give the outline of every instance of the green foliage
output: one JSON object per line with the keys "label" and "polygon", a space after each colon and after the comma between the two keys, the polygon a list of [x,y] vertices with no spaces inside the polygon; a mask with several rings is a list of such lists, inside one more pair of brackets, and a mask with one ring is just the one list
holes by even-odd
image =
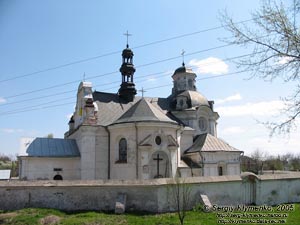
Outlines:
{"label": "green foliage", "polygon": [[196,205],[195,205],[192,210],[194,211],[192,212],[204,212],[205,211],[204,208],[204,204],[200,203]]}
{"label": "green foliage", "polygon": [[2,170],[7,169],[11,169],[12,164],[11,161],[3,162],[5,161],[0,161],[0,169],[4,169]]}
{"label": "green foliage", "polygon": [[[120,215],[96,212],[90,212],[68,213],[52,209],[40,209],[28,208],[30,209],[25,209],[7,212],[8,211],[0,211],[0,224],[11,225],[77,225],[132,225],[130,224],[139,225],[175,225],[179,224],[177,214],[175,213],[154,214],[138,213],[128,213]],[[208,213],[201,211],[202,205],[198,204],[192,211],[187,211],[185,222],[188,225],[212,225],[217,224],[217,218],[216,213]],[[300,218],[300,204],[295,204],[295,210],[288,212],[288,217],[286,225],[294,225],[299,224]]]}
{"label": "green foliage", "polygon": [[54,138],[54,134],[52,133],[50,133],[45,137],[50,138]]}

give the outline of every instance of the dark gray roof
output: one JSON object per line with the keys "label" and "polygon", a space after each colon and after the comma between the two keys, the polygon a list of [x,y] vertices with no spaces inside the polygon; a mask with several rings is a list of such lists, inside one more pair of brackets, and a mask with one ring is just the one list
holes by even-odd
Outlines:
{"label": "dark gray roof", "polygon": [[189,166],[187,167],[194,168],[202,168],[202,166],[200,162],[198,161],[196,161],[191,158],[186,156],[182,156],[181,158],[186,164],[187,165]]}
{"label": "dark gray roof", "polygon": [[191,70],[193,69],[186,67],[183,63],[183,65],[175,70],[173,76],[176,74],[185,73],[189,73],[196,74]]}
{"label": "dark gray roof", "polygon": [[0,170],[0,180],[6,180],[10,179],[11,170]]}
{"label": "dark gray roof", "polygon": [[113,123],[115,124],[119,123],[134,122],[146,122],[144,121],[151,122],[165,122],[177,124],[178,123],[166,116],[167,115],[144,98],[142,98],[137,102],[127,111],[117,120]]}
{"label": "dark gray roof", "polygon": [[182,96],[186,97],[189,101],[188,100],[189,104],[190,102],[189,107],[205,106],[208,106],[209,108],[209,104],[208,101],[205,96],[200,93],[197,91],[195,91],[187,90],[179,94],[178,95],[178,96]]}
{"label": "dark gray roof", "polygon": [[28,147],[24,156],[39,157],[78,157],[81,155],[80,154],[76,141],[72,139],[68,139],[48,138],[36,138]]}
{"label": "dark gray roof", "polygon": [[200,152],[211,152],[222,151],[226,151],[243,152],[239,150],[229,145],[229,144],[222,140],[218,138],[211,135],[212,134],[204,133],[206,134],[201,134],[195,137],[193,145],[184,152],[186,153],[190,153],[202,151]]}
{"label": "dark gray roof", "polygon": [[[119,98],[118,94],[99,92],[95,91],[93,94],[93,99],[96,103],[98,107],[99,111],[97,117],[98,121],[97,122],[98,125],[107,126],[114,123],[117,120],[143,97],[137,96],[135,97],[133,102],[127,102]],[[169,110],[169,103],[167,98],[156,98],[146,97],[145,99],[150,103],[161,110],[162,112],[166,114]]]}

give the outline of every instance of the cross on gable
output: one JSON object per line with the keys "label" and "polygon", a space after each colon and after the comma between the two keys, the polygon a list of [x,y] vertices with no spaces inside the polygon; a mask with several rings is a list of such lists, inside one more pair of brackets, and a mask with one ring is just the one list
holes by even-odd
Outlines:
{"label": "cross on gable", "polygon": [[146,92],[143,88],[143,86],[141,90],[137,90],[142,93],[142,97],[144,97],[144,93]]}
{"label": "cross on gable", "polygon": [[127,48],[129,47],[128,42],[129,36],[132,36],[132,34],[129,34],[127,29],[126,33],[123,34],[126,36],[127,40],[127,46],[126,44]]}

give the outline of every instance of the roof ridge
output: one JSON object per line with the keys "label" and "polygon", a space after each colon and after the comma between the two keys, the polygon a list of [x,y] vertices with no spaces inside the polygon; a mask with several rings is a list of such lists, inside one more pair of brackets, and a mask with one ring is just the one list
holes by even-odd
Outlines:
{"label": "roof ridge", "polygon": [[169,122],[176,123],[175,121],[170,119],[164,112],[144,98],[142,98],[139,100],[125,112],[112,124],[128,122],[133,122],[138,121],[136,122],[145,121]]}

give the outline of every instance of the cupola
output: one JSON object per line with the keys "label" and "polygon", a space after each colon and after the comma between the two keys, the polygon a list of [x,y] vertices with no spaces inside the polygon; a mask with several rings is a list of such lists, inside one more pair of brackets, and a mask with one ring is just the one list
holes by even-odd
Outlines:
{"label": "cupola", "polygon": [[132,50],[130,49],[128,43],[126,47],[123,51],[122,54],[122,64],[120,68],[120,70],[122,77],[122,84],[121,82],[120,88],[118,92],[120,98],[129,102],[134,100],[133,99],[137,92],[135,88],[135,85],[133,81],[133,77],[135,72],[135,69],[133,63],[133,58],[134,54]]}

